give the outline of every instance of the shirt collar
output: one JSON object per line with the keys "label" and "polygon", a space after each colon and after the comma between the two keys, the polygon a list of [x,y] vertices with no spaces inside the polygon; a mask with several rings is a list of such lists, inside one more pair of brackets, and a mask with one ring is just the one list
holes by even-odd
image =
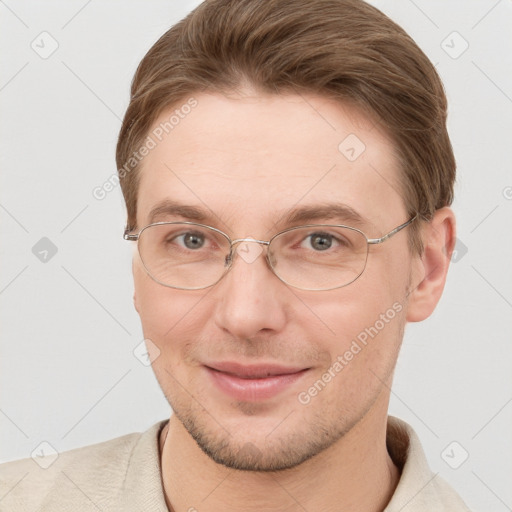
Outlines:
{"label": "shirt collar", "polygon": [[437,473],[433,473],[429,466],[418,436],[410,425],[404,421],[392,416],[388,416],[386,441],[389,454],[395,464],[401,472],[400,480],[390,501],[383,512],[429,512],[433,510],[437,512],[447,511],[454,512],[469,512],[469,510],[457,493]]}

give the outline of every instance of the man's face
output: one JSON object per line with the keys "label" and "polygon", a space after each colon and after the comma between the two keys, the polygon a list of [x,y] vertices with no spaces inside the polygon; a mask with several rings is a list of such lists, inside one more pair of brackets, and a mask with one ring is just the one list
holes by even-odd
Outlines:
{"label": "man's face", "polygon": [[[291,287],[274,276],[265,259],[266,246],[254,262],[237,254],[232,268],[215,286],[200,290],[183,290],[162,286],[146,273],[138,255],[134,252],[135,305],[140,316],[144,334],[161,352],[153,363],[154,372],[174,412],[205,453],[219,463],[244,469],[273,470],[296,466],[339,440],[368,413],[387,410],[391,380],[406,320],[407,296],[416,261],[408,252],[406,228],[381,245],[371,245],[365,272],[349,286],[327,291],[306,291]],[[408,220],[398,187],[398,170],[390,142],[372,123],[353,110],[318,96],[261,96],[251,92],[249,96],[194,95],[198,103],[144,159],[138,193],[138,230],[150,223],[149,212],[161,201],[167,199],[204,210],[210,218],[201,222],[221,230],[232,238],[268,240],[279,230],[291,227],[280,223],[290,209],[328,203],[347,204],[367,220],[358,226],[346,219],[316,219],[295,224],[348,224],[361,229],[370,238],[377,238]],[[257,364],[273,373],[293,372],[288,377],[276,376],[262,379]],[[162,215],[153,221],[191,221],[176,215]],[[168,120],[176,106],[159,117],[154,127]]]}

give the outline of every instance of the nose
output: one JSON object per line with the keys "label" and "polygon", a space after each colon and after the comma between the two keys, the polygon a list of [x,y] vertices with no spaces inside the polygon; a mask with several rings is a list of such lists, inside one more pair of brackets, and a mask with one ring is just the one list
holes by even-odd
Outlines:
{"label": "nose", "polygon": [[261,334],[261,332],[279,331],[283,329],[286,323],[287,303],[289,295],[286,284],[279,280],[269,267],[265,256],[267,247],[250,239],[239,242],[233,249],[233,260],[231,269],[215,286],[216,305],[215,314],[215,322],[219,328],[229,332],[233,337],[241,339],[249,339]]}

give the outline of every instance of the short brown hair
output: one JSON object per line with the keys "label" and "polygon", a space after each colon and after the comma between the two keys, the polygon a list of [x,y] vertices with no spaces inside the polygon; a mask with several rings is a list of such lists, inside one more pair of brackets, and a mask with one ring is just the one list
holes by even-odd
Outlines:
{"label": "short brown hair", "polygon": [[[455,160],[446,127],[447,103],[442,83],[432,63],[404,30],[377,9],[361,0],[206,0],[162,36],[140,62],[132,83],[130,103],[125,115],[117,144],[116,159],[122,190],[127,208],[127,229],[136,229],[137,197],[141,166],[132,156],[144,143],[153,124],[163,111],[196,93],[203,91],[222,93],[235,90],[245,83],[264,93],[314,93],[352,104],[378,122],[393,142],[400,167],[400,188],[407,212],[412,216],[418,213],[421,220],[430,221],[435,210],[452,204],[455,175]],[[409,229],[409,248],[420,255],[423,251],[418,222],[414,222]]]}

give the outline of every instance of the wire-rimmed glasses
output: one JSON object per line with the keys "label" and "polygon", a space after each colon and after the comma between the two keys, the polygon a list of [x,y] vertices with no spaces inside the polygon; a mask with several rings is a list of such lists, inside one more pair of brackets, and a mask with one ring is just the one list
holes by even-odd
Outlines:
{"label": "wire-rimmed glasses", "polygon": [[235,258],[235,246],[240,243],[257,243],[267,246],[266,260],[270,269],[282,282],[299,289],[313,291],[325,291],[349,285],[359,277],[365,269],[370,245],[384,242],[417,219],[416,215],[380,238],[369,238],[359,229],[344,225],[314,224],[292,227],[278,233],[267,241],[245,238],[231,240],[227,234],[211,226],[190,222],[157,222],[144,227],[137,234],[124,233],[124,240],[137,241],[138,252],[144,267],[149,276],[163,286],[186,290],[197,290],[213,286],[231,269]]}

